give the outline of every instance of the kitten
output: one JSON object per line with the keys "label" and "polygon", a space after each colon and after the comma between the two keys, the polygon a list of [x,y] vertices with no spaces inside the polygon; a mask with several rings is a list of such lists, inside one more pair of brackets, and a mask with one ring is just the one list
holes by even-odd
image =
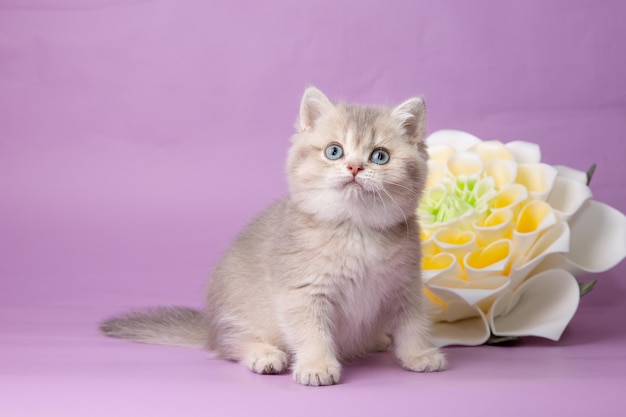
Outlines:
{"label": "kitten", "polygon": [[205,312],[179,307],[162,307],[144,312],[133,312],[102,322],[101,329],[105,335],[143,342],[208,348],[224,358],[238,361],[258,374],[284,373],[290,366],[296,383],[313,386],[336,384],[340,381],[341,363],[392,346],[398,360],[405,369],[418,372],[438,371],[445,367],[445,358],[429,341],[428,323],[422,300],[420,233],[415,211],[427,176],[425,137],[425,108],[422,98],[412,98],[392,109],[332,103],[319,89],[308,87],[303,96],[295,134],[287,158],[288,196],[273,204],[243,231],[217,266],[209,282]]}

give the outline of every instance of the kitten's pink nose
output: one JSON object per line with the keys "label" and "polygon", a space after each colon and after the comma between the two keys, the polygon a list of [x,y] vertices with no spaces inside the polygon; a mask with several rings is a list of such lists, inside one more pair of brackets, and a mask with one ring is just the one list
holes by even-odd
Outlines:
{"label": "kitten's pink nose", "polygon": [[359,171],[363,169],[361,165],[355,164],[349,164],[347,167],[350,172],[351,170],[352,175],[355,176],[357,175]]}

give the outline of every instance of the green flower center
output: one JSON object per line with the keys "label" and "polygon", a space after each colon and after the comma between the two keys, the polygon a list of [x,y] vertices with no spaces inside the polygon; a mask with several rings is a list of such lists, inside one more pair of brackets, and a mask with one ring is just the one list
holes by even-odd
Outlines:
{"label": "green flower center", "polygon": [[421,216],[422,221],[428,224],[446,223],[454,220],[464,215],[471,210],[481,213],[487,210],[489,202],[496,194],[495,185],[493,178],[488,177],[481,179],[475,175],[461,175],[454,178],[454,180],[444,179],[438,184],[428,189],[420,202],[418,210]]}

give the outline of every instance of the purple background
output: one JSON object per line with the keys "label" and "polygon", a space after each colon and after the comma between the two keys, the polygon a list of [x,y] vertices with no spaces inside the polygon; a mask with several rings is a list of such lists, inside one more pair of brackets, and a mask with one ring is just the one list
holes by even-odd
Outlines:
{"label": "purple background", "polygon": [[626,3],[619,1],[348,1],[0,0],[0,399],[0,414],[9,416],[268,415],[382,415],[527,413],[619,414],[626,378],[625,263],[600,276],[597,288],[582,300],[578,313],[560,344],[531,339],[516,348],[447,348],[451,369],[441,374],[419,375],[399,370],[389,354],[379,354],[346,368],[342,385],[314,390],[294,385],[289,376],[266,377],[254,375],[236,364],[206,358],[198,351],[124,343],[99,337],[95,325],[100,318],[131,306],[176,303],[200,306],[205,278],[236,233],[262,208],[285,193],[284,160],[304,85],[314,84],[335,99],[391,105],[418,93],[426,95],[430,131],[445,128],[465,129],[485,139],[528,140],[541,144],[545,161],[585,170],[595,161],[599,166],[592,187],[596,198],[626,213],[625,165],[626,95]]}

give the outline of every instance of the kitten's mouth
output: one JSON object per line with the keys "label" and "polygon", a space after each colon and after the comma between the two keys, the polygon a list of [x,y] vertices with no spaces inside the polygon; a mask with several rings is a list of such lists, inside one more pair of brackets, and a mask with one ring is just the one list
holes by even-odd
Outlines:
{"label": "kitten's mouth", "polygon": [[362,183],[357,177],[354,177],[344,182],[342,187],[343,189],[354,190],[361,190],[366,191],[366,189]]}

